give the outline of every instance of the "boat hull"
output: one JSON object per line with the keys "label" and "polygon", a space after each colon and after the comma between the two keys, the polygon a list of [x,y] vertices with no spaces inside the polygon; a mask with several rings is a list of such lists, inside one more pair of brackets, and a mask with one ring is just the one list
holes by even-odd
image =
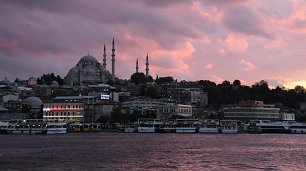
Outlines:
{"label": "boat hull", "polygon": [[138,133],[154,133],[155,131],[155,127],[138,127],[137,130],[138,128]]}
{"label": "boat hull", "polygon": [[238,130],[236,129],[223,129],[222,132],[224,134],[237,134],[238,132]]}
{"label": "boat hull", "polygon": [[199,133],[209,133],[214,134],[215,133],[219,133],[219,129],[217,128],[199,128]]}
{"label": "boat hull", "polygon": [[195,133],[196,132],[196,128],[195,127],[191,127],[189,128],[176,128],[176,133]]}
{"label": "boat hull", "polygon": [[294,134],[306,134],[306,128],[304,129],[295,128],[291,128],[291,133]]}
{"label": "boat hull", "polygon": [[47,130],[47,134],[66,134],[67,133],[67,129],[65,128],[48,128]]}
{"label": "boat hull", "polygon": [[135,128],[124,128],[124,132],[127,133],[134,133],[135,132]]}

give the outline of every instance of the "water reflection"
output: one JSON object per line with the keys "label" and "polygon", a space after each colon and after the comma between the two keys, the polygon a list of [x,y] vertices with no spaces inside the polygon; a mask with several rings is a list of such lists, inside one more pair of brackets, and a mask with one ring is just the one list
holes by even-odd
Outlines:
{"label": "water reflection", "polygon": [[197,134],[131,134],[109,133],[88,134],[83,134],[50,135],[40,136],[8,135],[1,135],[0,148],[0,166],[10,170],[22,170],[26,168],[33,170],[118,170],[255,170],[259,169],[272,170],[306,170],[306,165],[304,161],[306,157],[306,136],[301,135],[279,134],[249,134],[227,135],[217,134],[213,135]]}

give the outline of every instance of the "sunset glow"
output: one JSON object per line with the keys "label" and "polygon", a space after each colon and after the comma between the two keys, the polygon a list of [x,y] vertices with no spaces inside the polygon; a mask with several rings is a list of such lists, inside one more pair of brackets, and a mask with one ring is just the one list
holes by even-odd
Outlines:
{"label": "sunset glow", "polygon": [[148,52],[150,64],[150,74],[154,78],[158,76],[171,76],[179,80],[210,80],[219,83],[226,79],[232,82],[237,78],[243,83],[250,85],[261,80],[267,80],[271,86],[283,86],[287,88],[294,88],[297,84],[306,87],[306,55],[305,51],[306,37],[306,2],[298,0],[250,0],[246,1],[234,0],[230,1],[218,0],[197,1],[147,0],[116,0],[106,1],[92,0],[88,1],[78,0],[73,1],[65,0],[40,1],[2,0],[0,7],[0,16],[2,23],[0,27],[0,79],[8,78],[13,82],[16,77],[27,79],[32,76],[37,77],[47,73],[53,73],[66,76],[70,68],[76,65],[80,58],[88,53],[96,57],[102,64],[103,45],[106,44],[107,60],[107,69],[111,71],[111,41],[114,36],[116,44],[116,77],[124,79],[128,79],[135,71],[135,64],[137,57],[139,61],[139,72],[145,72],[145,57]]}

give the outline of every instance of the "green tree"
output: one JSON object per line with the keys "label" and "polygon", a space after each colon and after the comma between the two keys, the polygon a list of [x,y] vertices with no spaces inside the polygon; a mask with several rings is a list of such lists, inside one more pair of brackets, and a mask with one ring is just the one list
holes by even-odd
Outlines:
{"label": "green tree", "polygon": [[109,122],[110,118],[109,116],[103,116],[105,115],[101,116],[97,119],[98,124],[99,123],[103,123],[104,124],[108,122]]}
{"label": "green tree", "polygon": [[110,120],[111,123],[122,123],[123,121],[123,115],[121,109],[118,107],[114,107],[111,113]]}
{"label": "green tree", "polygon": [[37,78],[37,83],[41,85],[41,84],[45,84],[49,85],[53,82],[51,81],[56,81],[60,84],[58,85],[63,85],[64,83],[64,81],[59,75],[55,76],[54,73],[50,73],[52,74],[45,74],[47,75],[43,74],[44,75],[39,78]]}

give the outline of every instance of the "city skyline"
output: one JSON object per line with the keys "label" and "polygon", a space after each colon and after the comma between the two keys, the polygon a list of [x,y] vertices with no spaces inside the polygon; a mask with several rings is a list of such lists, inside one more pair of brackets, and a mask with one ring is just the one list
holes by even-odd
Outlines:
{"label": "city skyline", "polygon": [[306,41],[306,2],[297,0],[245,1],[238,0],[230,1],[158,1],[141,0],[133,1],[128,0],[124,1],[115,0],[111,1],[65,1],[9,1],[1,0],[0,17],[3,23],[0,28],[0,76],[1,80],[6,77],[13,81],[17,77],[26,79],[32,76],[36,77],[53,72],[57,75],[66,76],[70,68],[76,65],[80,58],[90,53],[102,64],[103,56],[103,47],[105,43],[107,56],[107,69],[111,72],[111,45],[113,36],[116,42],[116,76],[120,78],[129,78],[135,71],[135,62],[138,57],[140,72],[145,72],[145,61],[148,52],[150,60],[150,74],[154,79],[156,75],[162,76],[172,76],[179,80],[209,80],[220,83],[224,80],[232,81],[238,78],[244,85],[251,85],[261,80],[267,80],[271,86],[284,86],[291,89],[297,84],[306,87],[305,68],[303,45]]}

